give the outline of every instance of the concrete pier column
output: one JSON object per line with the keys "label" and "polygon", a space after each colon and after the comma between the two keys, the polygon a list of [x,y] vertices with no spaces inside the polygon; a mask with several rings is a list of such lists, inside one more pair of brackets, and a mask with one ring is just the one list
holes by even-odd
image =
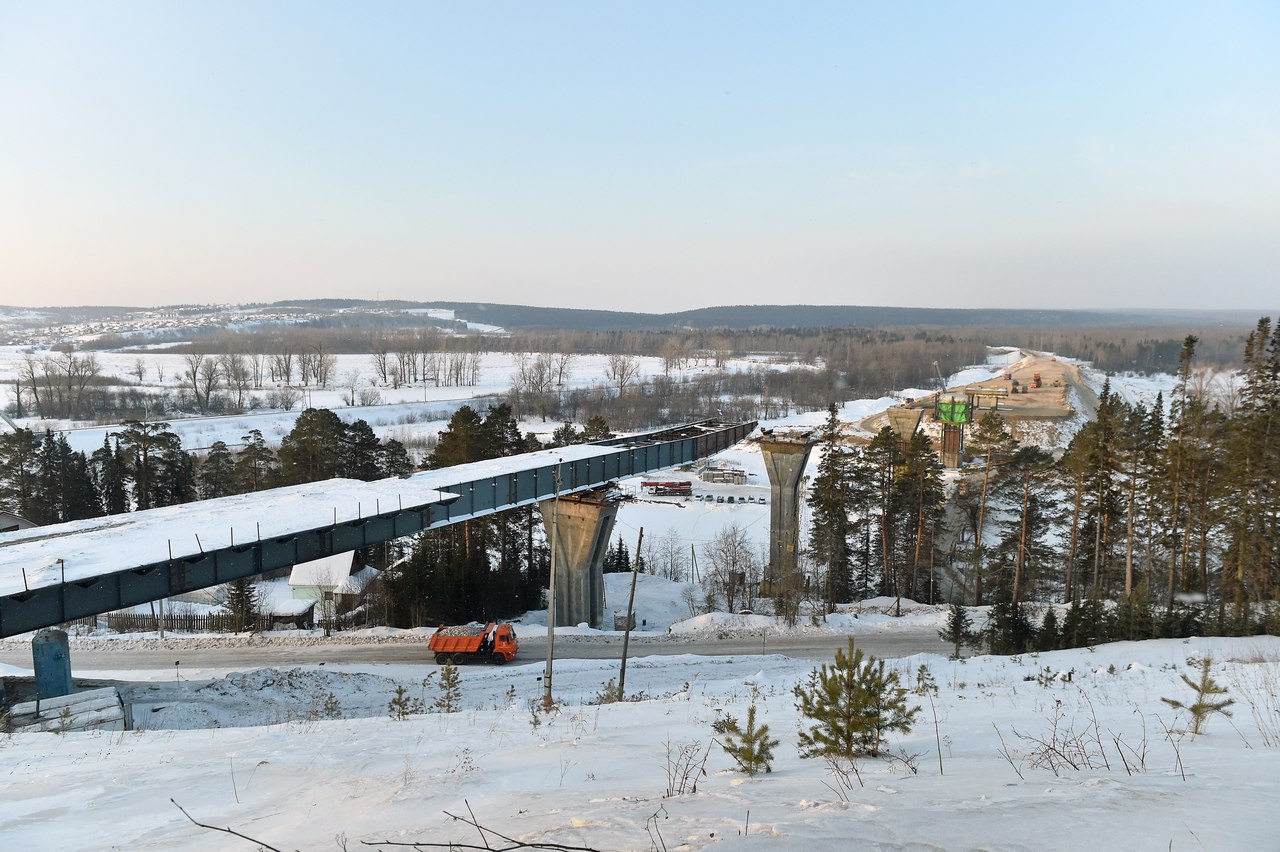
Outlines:
{"label": "concrete pier column", "polygon": [[799,543],[799,515],[800,487],[813,442],[807,434],[792,436],[765,435],[759,442],[771,487],[769,563],[766,567],[763,587],[766,593],[772,593],[796,574]]}
{"label": "concrete pier column", "polygon": [[38,631],[32,641],[33,665],[37,699],[42,700],[72,694],[74,690],[71,672],[68,636],[64,631],[56,629],[43,629]]}
{"label": "concrete pier column", "polygon": [[571,495],[538,502],[551,547],[556,548],[555,609],[555,626],[573,626],[584,622],[594,627],[602,627],[605,607],[603,572],[603,564],[618,510],[618,504],[595,492],[585,495]]}

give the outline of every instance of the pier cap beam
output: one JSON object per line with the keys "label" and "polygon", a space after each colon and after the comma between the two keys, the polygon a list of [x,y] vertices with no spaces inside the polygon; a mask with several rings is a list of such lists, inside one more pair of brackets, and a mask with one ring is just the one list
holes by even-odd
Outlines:
{"label": "pier cap beam", "polygon": [[555,606],[555,626],[575,626],[584,622],[598,628],[603,624],[605,601],[604,595],[603,564],[618,510],[615,489],[607,488],[540,501],[538,505],[551,546],[556,549]]}

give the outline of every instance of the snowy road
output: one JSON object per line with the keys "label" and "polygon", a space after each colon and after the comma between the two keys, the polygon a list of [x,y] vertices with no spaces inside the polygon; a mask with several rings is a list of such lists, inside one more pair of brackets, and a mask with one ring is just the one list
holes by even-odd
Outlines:
{"label": "snowy road", "polygon": [[[340,639],[312,644],[268,643],[249,645],[217,644],[216,640],[177,639],[132,641],[126,647],[102,649],[103,642],[89,648],[71,647],[73,671],[78,677],[87,672],[102,671],[173,669],[176,660],[184,671],[195,669],[227,670],[273,666],[376,663],[381,664],[430,663],[424,642],[393,642],[373,644],[342,644]],[[728,656],[768,653],[809,660],[833,660],[836,649],[846,647],[845,635],[823,635],[715,638],[684,641],[632,637],[629,657],[680,655]],[[856,647],[884,659],[921,653],[947,654],[949,650],[932,629],[909,629],[891,633],[856,636]],[[556,659],[620,659],[622,638],[614,636],[559,636],[556,641]],[[29,646],[15,643],[0,645],[0,663],[28,669],[32,666]],[[546,658],[545,635],[532,636],[526,627],[518,661],[526,663]]]}

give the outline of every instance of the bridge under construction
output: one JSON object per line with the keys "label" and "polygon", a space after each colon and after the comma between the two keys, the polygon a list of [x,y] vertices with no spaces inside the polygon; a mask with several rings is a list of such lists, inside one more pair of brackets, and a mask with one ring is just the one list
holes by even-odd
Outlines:
{"label": "bridge under construction", "polygon": [[[0,534],[0,639],[213,586],[518,507],[539,503],[548,519],[550,501],[589,494],[618,479],[689,462],[722,451],[748,436],[757,424],[708,421],[595,443],[544,450],[371,482],[335,479],[241,495]],[[602,614],[594,601],[596,584],[591,581],[611,531],[616,505],[588,498],[573,500],[575,523],[559,525],[563,558],[558,562],[557,623],[598,622]]]}

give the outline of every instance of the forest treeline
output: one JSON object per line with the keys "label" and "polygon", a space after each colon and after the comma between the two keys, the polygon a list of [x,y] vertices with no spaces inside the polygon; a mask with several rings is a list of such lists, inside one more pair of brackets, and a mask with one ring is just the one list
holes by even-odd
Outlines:
{"label": "forest treeline", "polygon": [[[1169,401],[1130,405],[1104,387],[1096,418],[1077,433],[1060,459],[1038,448],[1016,444],[998,413],[987,413],[966,443],[978,472],[967,475],[967,493],[958,498],[960,547],[940,549],[945,517],[936,455],[923,431],[904,441],[887,428],[866,446],[844,446],[833,413],[824,434],[824,453],[812,490],[810,552],[818,571],[812,579],[829,606],[876,594],[934,600],[944,586],[957,603],[992,604],[993,649],[1000,653],[1101,641],[1213,633],[1275,632],[1280,626],[1280,440],[1280,330],[1264,317],[1245,340],[1239,395],[1229,409],[1214,402],[1194,380],[1198,338],[1188,335],[1180,346],[1177,382]],[[1068,622],[1033,618],[1030,601],[1070,603]]]}

